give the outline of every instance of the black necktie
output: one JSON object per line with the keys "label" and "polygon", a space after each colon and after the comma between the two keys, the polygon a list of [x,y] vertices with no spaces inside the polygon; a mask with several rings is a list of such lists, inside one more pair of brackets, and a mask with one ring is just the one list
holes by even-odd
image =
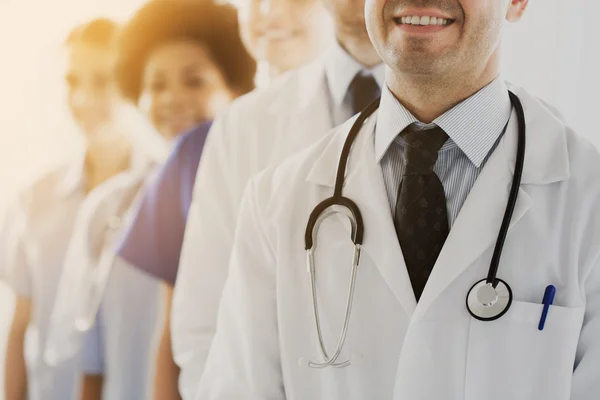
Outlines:
{"label": "black necktie", "polygon": [[381,90],[375,79],[371,74],[364,74],[360,71],[354,78],[350,86],[352,100],[353,114],[359,113],[378,97],[380,96]]}
{"label": "black necktie", "polygon": [[405,139],[404,156],[405,168],[398,194],[394,219],[396,231],[417,301],[421,295],[449,232],[449,227],[444,189],[440,180],[433,170],[438,157],[438,153],[448,137],[444,131],[438,127],[428,130],[416,130],[412,124],[400,134]]}

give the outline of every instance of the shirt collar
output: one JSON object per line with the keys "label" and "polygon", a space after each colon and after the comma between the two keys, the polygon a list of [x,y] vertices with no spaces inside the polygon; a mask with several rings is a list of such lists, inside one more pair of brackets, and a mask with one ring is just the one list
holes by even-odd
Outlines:
{"label": "shirt collar", "polygon": [[68,164],[64,177],[61,179],[56,188],[58,195],[65,198],[68,197],[77,191],[83,189],[85,180],[85,168],[86,154],[85,147],[83,144],[75,154],[75,155]]}
{"label": "shirt collar", "polygon": [[[85,172],[87,151],[84,145],[77,153],[68,165],[65,175],[59,182],[56,189],[58,195],[66,198],[79,191],[85,190],[86,176]],[[149,151],[150,146],[135,143],[132,149],[129,168],[122,172],[140,173],[144,173],[155,165],[160,164],[165,160],[164,154],[156,152]]]}
{"label": "shirt collar", "polygon": [[[115,119],[122,130],[129,133],[132,144],[130,163],[129,167],[126,171],[143,172],[157,164],[162,164],[169,154],[174,141],[164,139],[134,105],[127,103],[123,103],[116,110]],[[87,146],[86,141],[82,137],[73,158],[71,159],[64,178],[60,181],[57,187],[57,193],[65,198],[80,190],[85,190]]]}
{"label": "shirt collar", "polygon": [[378,120],[375,133],[375,145],[376,157],[380,161],[391,144],[405,128],[414,123],[418,123],[424,126],[431,125],[437,125],[445,131],[449,137],[462,151],[476,167],[480,167],[506,126],[512,110],[508,89],[504,81],[498,77],[484,88],[435,119],[431,124],[423,124],[399,102],[386,86],[383,91],[378,116]]}
{"label": "shirt collar", "polygon": [[360,73],[372,74],[379,86],[383,88],[385,80],[385,65],[381,63],[372,68],[368,69],[363,66],[343,49],[340,44],[336,41],[326,54],[325,60],[325,72],[330,92],[333,100],[336,106],[342,105],[351,84],[355,76]]}

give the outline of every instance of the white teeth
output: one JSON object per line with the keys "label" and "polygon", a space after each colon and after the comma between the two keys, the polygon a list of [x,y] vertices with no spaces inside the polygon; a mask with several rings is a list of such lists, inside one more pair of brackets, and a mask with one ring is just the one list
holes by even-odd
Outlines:
{"label": "white teeth", "polygon": [[415,25],[425,26],[434,25],[448,25],[450,22],[450,20],[438,17],[424,16],[407,16],[399,18],[402,24]]}

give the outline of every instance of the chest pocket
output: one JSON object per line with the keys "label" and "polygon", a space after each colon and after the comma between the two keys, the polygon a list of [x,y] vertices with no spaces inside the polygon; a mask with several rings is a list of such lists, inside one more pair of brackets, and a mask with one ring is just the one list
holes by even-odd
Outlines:
{"label": "chest pocket", "polygon": [[470,329],[465,388],[465,400],[529,400],[534,399],[557,400],[566,400],[570,398],[571,381],[577,345],[583,321],[584,307],[572,308],[551,305],[543,332],[538,330],[538,326],[543,308],[541,304],[513,301],[511,308],[502,318],[492,322],[484,322],[472,319]]}

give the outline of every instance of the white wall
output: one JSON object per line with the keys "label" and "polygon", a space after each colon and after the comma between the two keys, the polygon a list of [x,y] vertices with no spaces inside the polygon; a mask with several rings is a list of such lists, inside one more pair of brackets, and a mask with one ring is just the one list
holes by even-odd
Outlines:
{"label": "white wall", "polygon": [[64,92],[61,69],[61,44],[68,33],[74,26],[91,18],[105,16],[121,21],[131,15],[145,0],[0,0],[0,73],[0,167],[1,199],[14,186],[24,181],[42,166],[56,161],[75,148],[70,120],[63,100]]}
{"label": "white wall", "polygon": [[511,81],[527,87],[534,93],[557,107],[563,114],[572,127],[600,147],[600,128],[594,118],[600,107],[600,25],[597,20],[600,13],[600,0],[530,0],[530,5],[524,18],[520,23],[508,26],[504,43],[503,59],[504,76]]}

